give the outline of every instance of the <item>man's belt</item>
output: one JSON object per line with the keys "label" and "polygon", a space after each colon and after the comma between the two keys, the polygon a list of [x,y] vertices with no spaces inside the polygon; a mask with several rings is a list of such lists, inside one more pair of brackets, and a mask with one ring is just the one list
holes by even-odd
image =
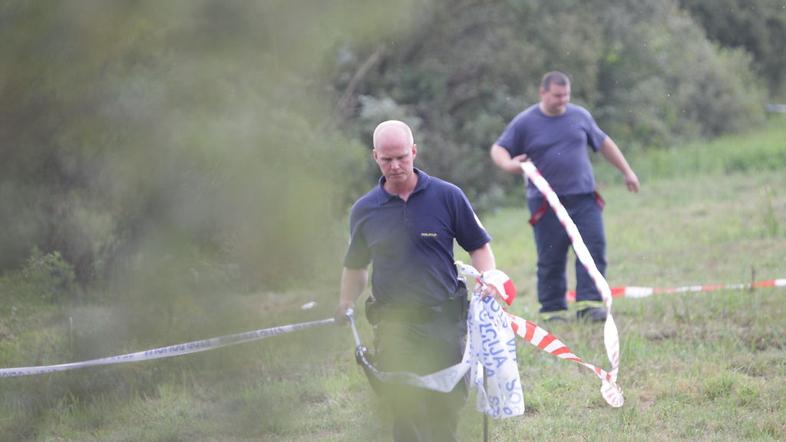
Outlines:
{"label": "man's belt", "polygon": [[367,299],[365,304],[366,316],[370,323],[374,325],[382,321],[400,322],[418,324],[447,319],[454,319],[458,321],[466,321],[468,302],[466,286],[460,282],[459,288],[453,296],[444,302],[434,305],[417,304],[385,303],[380,302],[371,297]]}
{"label": "man's belt", "polygon": [[[543,198],[541,203],[539,206],[531,216],[528,223],[534,226],[546,213],[550,209],[547,199]],[[595,201],[599,208],[603,210],[605,206],[605,201],[602,197],[599,192],[595,191],[594,193]]]}

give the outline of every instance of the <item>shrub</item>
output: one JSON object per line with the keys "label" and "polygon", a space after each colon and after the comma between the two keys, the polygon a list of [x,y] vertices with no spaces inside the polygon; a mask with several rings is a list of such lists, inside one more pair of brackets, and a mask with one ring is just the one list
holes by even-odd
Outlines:
{"label": "shrub", "polygon": [[486,151],[509,121],[527,106],[538,101],[538,84],[543,73],[556,69],[566,71],[573,79],[573,101],[589,108],[600,125],[623,149],[678,146],[683,141],[743,130],[763,123],[762,87],[750,68],[751,58],[741,50],[720,49],[705,37],[703,30],[673,1],[649,2],[607,0],[546,2],[524,0],[499,2],[433,0],[396,35],[347,48],[352,55],[339,60],[334,84],[339,95],[355,94],[356,99],[342,102],[356,104],[345,109],[345,124],[356,138],[366,140],[375,123],[388,118],[406,118],[413,126],[419,149],[419,164],[434,175],[450,180],[463,188],[478,209],[492,208],[502,202],[501,182],[508,191],[520,194],[519,181],[501,177],[492,167]]}
{"label": "shrub", "polygon": [[74,296],[77,291],[76,276],[72,265],[65,261],[58,251],[43,253],[35,247],[21,272],[22,279],[34,293],[40,296],[42,300],[49,302],[62,302]]}

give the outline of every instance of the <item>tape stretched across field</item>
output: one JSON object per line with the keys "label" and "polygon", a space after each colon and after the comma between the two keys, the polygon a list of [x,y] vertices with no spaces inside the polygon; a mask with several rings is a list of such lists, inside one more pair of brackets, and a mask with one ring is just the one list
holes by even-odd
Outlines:
{"label": "tape stretched across field", "polygon": [[[612,297],[642,298],[658,294],[691,293],[700,292],[710,292],[720,290],[743,290],[761,288],[773,288],[786,287],[786,278],[764,280],[743,284],[708,284],[687,286],[668,288],[633,286],[626,286],[612,287],[611,290]],[[576,295],[575,291],[567,291],[567,298],[572,301],[575,300]]]}
{"label": "tape stretched across field", "polygon": [[0,377],[16,377],[43,374],[93,366],[117,364],[150,360],[177,356],[205,351],[227,346],[239,344],[304,329],[326,325],[334,323],[334,318],[320,320],[257,330],[168,346],[127,354],[71,363],[43,366],[8,368],[0,368]]}

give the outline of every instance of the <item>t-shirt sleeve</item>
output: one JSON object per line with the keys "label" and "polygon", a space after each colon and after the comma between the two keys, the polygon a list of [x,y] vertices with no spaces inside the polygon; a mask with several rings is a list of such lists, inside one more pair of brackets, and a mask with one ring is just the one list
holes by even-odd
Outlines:
{"label": "t-shirt sleeve", "polygon": [[515,119],[510,122],[502,133],[496,141],[495,145],[496,144],[508,151],[511,156],[512,157],[522,153],[517,151],[521,150],[517,141],[517,132],[515,123],[516,119]]}
{"label": "t-shirt sleeve", "polygon": [[467,197],[460,189],[456,188],[456,194],[454,195],[456,216],[455,237],[458,244],[465,250],[470,252],[479,248],[490,241],[491,237],[481,223],[474,211]]}
{"label": "t-shirt sleeve", "polygon": [[597,152],[601,147],[603,142],[607,136],[607,134],[601,130],[589,112],[586,113],[588,129],[588,143],[593,150],[593,151]]}
{"label": "t-shirt sleeve", "polygon": [[369,264],[371,260],[371,253],[363,233],[362,225],[357,207],[353,207],[350,217],[350,234],[349,245],[344,260],[344,267],[354,269],[359,269],[366,268]]}

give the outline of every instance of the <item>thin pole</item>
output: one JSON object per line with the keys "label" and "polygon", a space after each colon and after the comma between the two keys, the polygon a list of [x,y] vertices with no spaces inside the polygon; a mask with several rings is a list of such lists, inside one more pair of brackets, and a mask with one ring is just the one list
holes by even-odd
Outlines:
{"label": "thin pole", "polygon": [[[483,416],[483,440],[484,442],[488,442],[488,416],[485,412],[485,410],[484,409]],[[488,390],[487,389],[487,376],[486,371],[484,366],[483,368],[483,381],[484,391]]]}

